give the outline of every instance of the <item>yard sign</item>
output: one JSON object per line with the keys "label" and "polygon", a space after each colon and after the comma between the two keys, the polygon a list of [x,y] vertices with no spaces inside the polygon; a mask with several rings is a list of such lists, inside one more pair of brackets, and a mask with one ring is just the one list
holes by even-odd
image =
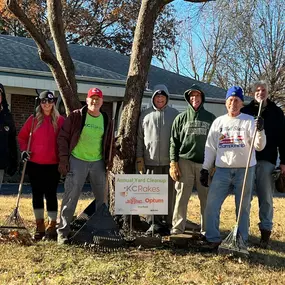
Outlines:
{"label": "yard sign", "polygon": [[115,177],[115,214],[122,214],[135,215],[139,214],[156,215],[168,215],[168,175],[150,174],[152,175],[144,174],[145,175],[137,174],[116,174]]}

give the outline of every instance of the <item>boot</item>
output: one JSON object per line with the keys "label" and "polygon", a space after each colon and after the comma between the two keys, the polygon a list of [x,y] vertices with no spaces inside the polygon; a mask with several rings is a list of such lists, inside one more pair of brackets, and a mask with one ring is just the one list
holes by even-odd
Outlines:
{"label": "boot", "polygon": [[44,219],[37,219],[36,222],[36,231],[34,235],[34,240],[38,241],[43,239],[42,238],[45,236],[45,228]]}
{"label": "boot", "polygon": [[262,229],[260,229],[261,235],[260,244],[259,244],[261,248],[266,249],[268,245],[270,239],[271,231]]}
{"label": "boot", "polygon": [[49,221],[49,222],[46,228],[45,237],[48,240],[52,240],[56,241],[57,239],[56,225],[56,221]]}

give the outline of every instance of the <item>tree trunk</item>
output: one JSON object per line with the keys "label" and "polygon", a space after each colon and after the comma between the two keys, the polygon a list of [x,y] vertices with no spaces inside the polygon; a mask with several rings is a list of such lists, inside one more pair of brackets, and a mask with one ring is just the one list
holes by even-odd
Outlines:
{"label": "tree trunk", "polygon": [[[136,155],[136,142],[138,122],[140,113],[141,103],[143,95],[152,56],[153,38],[153,33],[155,22],[160,12],[165,5],[172,1],[160,0],[143,0],[141,6],[136,27],[130,61],[130,65],[128,74],[125,94],[124,98],[123,107],[118,134],[116,142],[116,147],[117,153],[114,158],[112,172],[115,173],[134,173],[134,163]],[[110,206],[111,212],[114,208],[114,187],[113,183],[109,183],[110,195]],[[112,180],[110,177],[109,182]]]}

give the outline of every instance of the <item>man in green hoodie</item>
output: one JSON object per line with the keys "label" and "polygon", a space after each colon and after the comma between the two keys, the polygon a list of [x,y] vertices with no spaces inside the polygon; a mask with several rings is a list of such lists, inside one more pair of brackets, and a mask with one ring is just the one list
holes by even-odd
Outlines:
{"label": "man in green hoodie", "polygon": [[171,234],[180,234],[185,231],[187,211],[188,202],[192,192],[194,185],[198,191],[198,195],[200,202],[201,224],[201,232],[204,233],[205,231],[204,208],[205,209],[208,191],[208,187],[202,186],[199,179],[200,177],[200,172],[204,158],[204,152],[205,144],[210,127],[215,118],[213,114],[204,109],[203,104],[205,101],[205,95],[201,89],[195,84],[184,93],[185,99],[189,106],[187,110],[177,116],[173,122],[170,141],[170,176],[175,182],[176,196],[176,200],[174,209]]}

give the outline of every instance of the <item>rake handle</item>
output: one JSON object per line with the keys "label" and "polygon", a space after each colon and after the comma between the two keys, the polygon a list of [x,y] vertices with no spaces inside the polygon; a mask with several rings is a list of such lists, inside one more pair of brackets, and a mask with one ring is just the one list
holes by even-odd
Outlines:
{"label": "rake handle", "polygon": [[[25,161],[23,167],[20,181],[18,191],[17,199],[16,204],[15,213],[17,213],[19,205],[20,197],[22,193],[22,189],[24,180],[25,173],[26,171],[27,161]],[[31,128],[29,134],[28,142],[27,147],[27,152],[29,152],[30,148],[32,135],[34,127],[34,123],[36,115],[36,109],[38,101],[38,97],[35,98],[35,103],[34,107],[32,123]]]}
{"label": "rake handle", "polygon": [[[257,132],[257,127],[255,127],[252,141],[250,147],[249,154],[246,166],[244,178],[242,188],[240,201],[238,213],[236,224],[236,227],[238,227],[241,215],[241,211],[242,203],[244,198],[246,182],[249,168],[250,163],[252,155],[254,144],[255,139]],[[258,116],[260,116],[261,111],[263,103],[263,100],[261,100],[259,104]]]}

